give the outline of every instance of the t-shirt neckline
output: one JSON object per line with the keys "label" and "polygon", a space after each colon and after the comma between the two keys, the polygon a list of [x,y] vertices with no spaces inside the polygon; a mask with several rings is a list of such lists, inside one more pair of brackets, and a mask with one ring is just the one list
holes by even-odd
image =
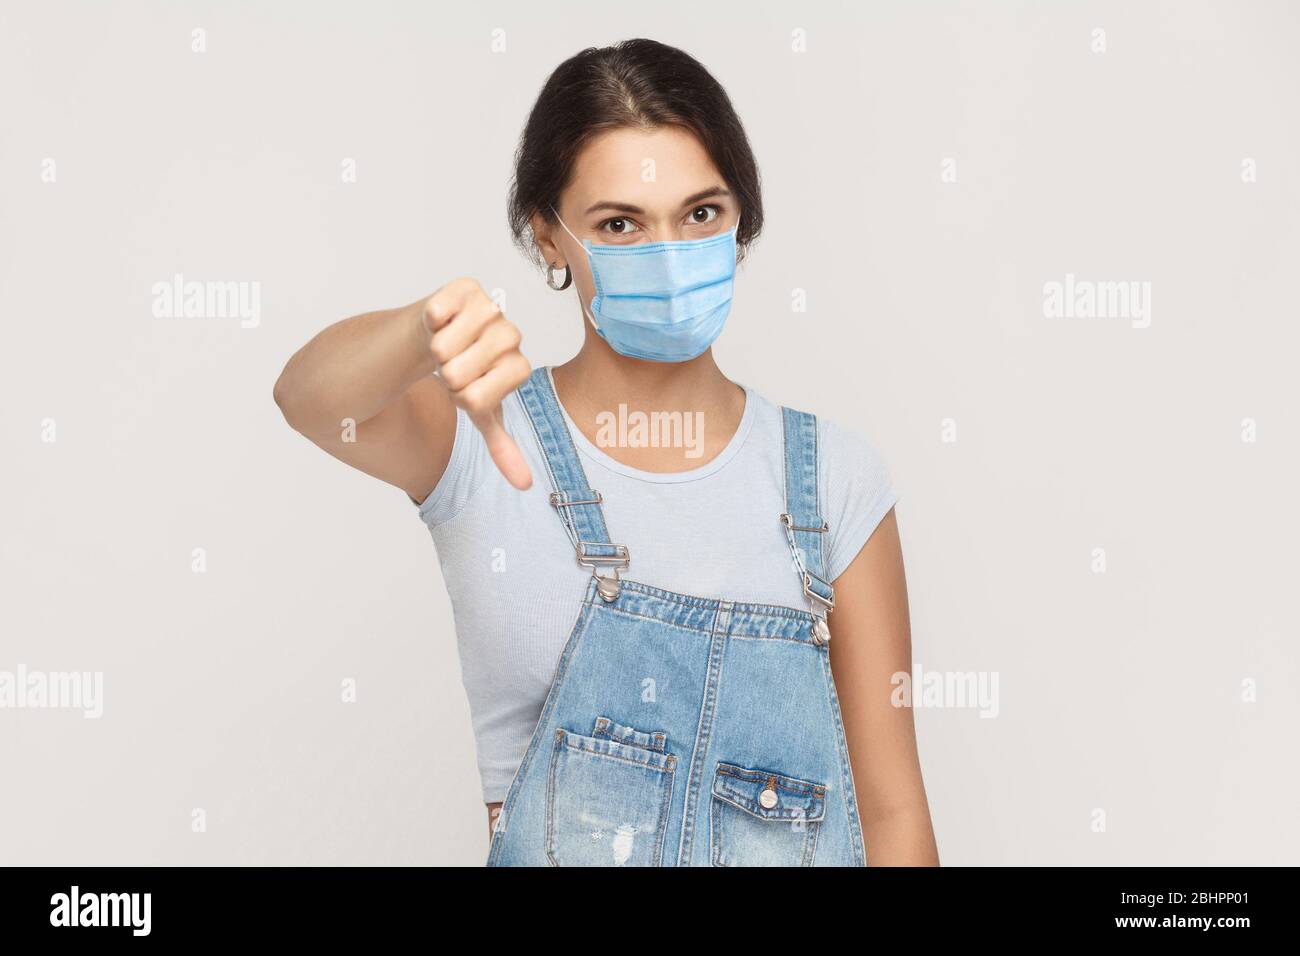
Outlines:
{"label": "t-shirt neckline", "polygon": [[745,403],[740,422],[728,443],[714,458],[699,467],[679,472],[656,472],[639,469],[620,462],[590,441],[582,430],[578,428],[558,397],[552,373],[553,365],[544,367],[566,426],[581,456],[609,471],[628,477],[647,482],[665,484],[694,481],[708,477],[727,465],[740,452],[753,425],[757,395],[747,386],[737,382],[745,393]]}

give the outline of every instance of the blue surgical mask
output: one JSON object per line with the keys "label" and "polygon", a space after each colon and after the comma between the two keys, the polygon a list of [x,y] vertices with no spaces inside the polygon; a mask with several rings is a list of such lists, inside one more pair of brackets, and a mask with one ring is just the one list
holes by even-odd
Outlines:
{"label": "blue surgical mask", "polygon": [[737,225],[724,234],[696,240],[655,242],[630,245],[596,245],[587,240],[579,240],[561,219],[561,226],[584,247],[589,259],[595,289],[590,311],[583,310],[600,336],[618,353],[633,358],[664,362],[685,362],[705,352],[719,336],[731,307],[736,258]]}

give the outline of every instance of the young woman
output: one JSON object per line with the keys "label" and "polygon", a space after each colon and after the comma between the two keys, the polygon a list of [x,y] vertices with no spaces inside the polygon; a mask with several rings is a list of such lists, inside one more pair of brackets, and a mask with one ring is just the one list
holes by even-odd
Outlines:
{"label": "young woman", "polygon": [[[730,313],[734,269],[763,224],[758,169],[743,129],[724,90],[696,59],[644,38],[582,52],[558,66],[539,95],[521,139],[509,204],[512,233],[557,292],[575,288],[586,339],[570,362],[534,370],[520,351],[521,334],[474,279],[458,278],[412,305],[349,318],[325,329],[291,358],[275,386],[275,398],[290,425],[334,456],[407,492],[432,533],[452,603],[491,835],[490,865],[861,865],[938,863],[909,710],[891,705],[891,675],[911,668],[904,570],[887,472],[874,447],[824,420],[775,404],[723,375],[710,350]],[[339,422],[356,420],[355,441],[341,441]]]}

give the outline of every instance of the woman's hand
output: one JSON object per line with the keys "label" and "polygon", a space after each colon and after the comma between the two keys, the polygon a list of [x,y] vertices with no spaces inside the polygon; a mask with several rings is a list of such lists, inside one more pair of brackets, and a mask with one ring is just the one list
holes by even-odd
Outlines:
{"label": "woman's hand", "polygon": [[473,279],[456,279],[428,297],[405,306],[358,315],[327,326],[291,357],[274,386],[274,398],[290,426],[335,457],[406,492],[417,505],[424,502],[443,476],[454,446],[459,405],[484,436],[493,460],[513,486],[527,490],[532,480],[526,461],[502,425],[500,404],[531,373],[529,364],[519,351],[520,334]]}
{"label": "woman's hand", "polygon": [[531,365],[519,350],[522,335],[517,327],[508,321],[496,302],[472,278],[458,278],[439,289],[422,304],[421,317],[430,352],[436,364],[435,373],[443,383],[453,403],[466,411],[472,423],[482,433],[489,454],[499,470],[513,486],[523,491],[531,486],[532,474],[519,448],[504,428],[500,403],[529,377]]}

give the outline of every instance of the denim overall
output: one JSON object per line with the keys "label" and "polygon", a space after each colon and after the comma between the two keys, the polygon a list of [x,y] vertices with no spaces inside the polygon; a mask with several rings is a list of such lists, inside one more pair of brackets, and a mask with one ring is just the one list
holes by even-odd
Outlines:
{"label": "denim overall", "polygon": [[545,369],[539,367],[518,391],[539,442],[554,491],[550,497],[581,563],[593,573],[525,756],[510,786],[491,843],[488,866],[865,866],[865,851],[838,702],[831,674],[825,613],[834,606],[833,590],[823,575],[825,523],[818,512],[816,418],[783,407],[786,514],[772,516],[774,545],[789,547],[812,611],[680,594],[619,577],[631,564],[628,547],[610,542],[597,491],[590,488]]}

